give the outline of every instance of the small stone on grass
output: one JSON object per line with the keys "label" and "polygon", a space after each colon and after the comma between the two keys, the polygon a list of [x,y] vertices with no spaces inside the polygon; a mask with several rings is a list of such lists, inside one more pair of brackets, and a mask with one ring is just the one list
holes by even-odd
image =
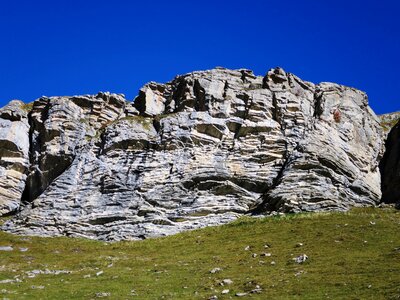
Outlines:
{"label": "small stone on grass", "polygon": [[223,270],[222,269],[217,267],[218,268],[215,268],[211,270],[210,271],[211,274],[214,274],[219,272]]}
{"label": "small stone on grass", "polygon": [[11,246],[0,246],[0,251],[13,251],[13,247]]}
{"label": "small stone on grass", "polygon": [[98,298],[108,297],[111,296],[111,293],[107,292],[99,292],[94,295]]}
{"label": "small stone on grass", "polygon": [[305,254],[301,255],[295,258],[293,258],[294,261],[299,264],[304,263],[308,258],[309,257]]}

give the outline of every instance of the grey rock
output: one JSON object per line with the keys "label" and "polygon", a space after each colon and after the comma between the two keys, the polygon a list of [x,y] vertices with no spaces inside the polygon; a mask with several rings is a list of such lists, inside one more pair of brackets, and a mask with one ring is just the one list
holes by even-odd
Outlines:
{"label": "grey rock", "polygon": [[229,285],[233,284],[233,281],[230,279],[224,279],[221,281],[221,285]]}
{"label": "grey rock", "polygon": [[255,288],[250,291],[250,293],[254,294],[258,294],[262,292],[262,288],[258,285],[256,285]]}
{"label": "grey rock", "polygon": [[166,109],[167,96],[172,91],[166,85],[153,82],[150,82],[140,89],[139,94],[136,98],[134,102],[134,106],[141,115],[148,116],[154,116],[164,114]]}
{"label": "grey rock", "polygon": [[[104,240],[131,240],[169,235],[187,230],[231,222],[242,214],[253,213],[345,210],[354,206],[376,205],[381,199],[379,162],[384,148],[379,120],[368,106],[366,94],[357,90],[332,83],[312,84],[278,68],[273,69],[264,76],[255,76],[249,69],[231,70],[219,68],[178,76],[167,84],[149,83],[143,87],[133,104],[125,100],[123,95],[100,93],[96,95],[42,98],[35,101],[29,115],[18,109],[19,102],[3,108],[0,114],[0,137],[10,150],[0,157],[0,214],[12,213],[19,208],[22,198],[24,205],[20,213],[4,224],[1,228],[11,233],[45,236],[63,235]],[[21,128],[9,134],[11,126]]]}
{"label": "grey rock", "polygon": [[215,268],[214,268],[211,270],[210,271],[211,274],[214,274],[222,271],[222,269],[217,267]]}
{"label": "grey rock", "polygon": [[36,270],[26,271],[25,273],[28,277],[32,278],[37,276],[38,275],[42,274],[43,275],[56,275],[65,274],[69,274],[72,272],[68,270],[51,270],[47,269],[43,270],[34,269]]}
{"label": "grey rock", "polygon": [[294,261],[299,264],[303,263],[307,260],[308,260],[309,257],[305,254],[303,254],[295,258],[293,258]]}
{"label": "grey rock", "polygon": [[0,280],[0,284],[4,284],[17,282],[13,279],[3,279],[5,280]]}
{"label": "grey rock", "polygon": [[13,251],[14,250],[12,246],[0,246],[0,251]]}
{"label": "grey rock", "polygon": [[19,209],[20,203],[24,190],[27,173],[29,166],[29,129],[28,112],[24,107],[26,106],[22,101],[14,100],[0,110],[0,216],[6,214],[14,212]]}
{"label": "grey rock", "polygon": [[98,298],[109,297],[111,296],[111,293],[107,292],[98,292],[94,295]]}

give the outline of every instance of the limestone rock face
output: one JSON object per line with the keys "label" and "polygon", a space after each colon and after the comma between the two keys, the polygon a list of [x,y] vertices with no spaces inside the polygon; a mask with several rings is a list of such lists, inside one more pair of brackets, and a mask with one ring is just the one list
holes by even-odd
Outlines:
{"label": "limestone rock face", "polygon": [[35,199],[45,191],[47,187],[71,165],[81,147],[86,144],[85,136],[95,135],[98,130],[119,117],[124,114],[126,102],[122,96],[118,95],[111,95],[107,93],[100,93],[95,96],[61,97],[54,97],[50,98],[44,97],[36,100],[30,113],[31,147],[31,163],[26,184],[26,193],[27,200],[31,201]]}
{"label": "limestone rock face", "polygon": [[19,208],[26,181],[26,175],[29,165],[29,134],[28,113],[25,108],[25,103],[15,100],[0,110],[0,215],[4,215],[15,211]]}
{"label": "limestone rock face", "polygon": [[12,199],[17,204],[22,198],[26,204],[19,214],[3,226],[3,230],[22,234],[79,236],[105,240],[137,239],[171,234],[190,229],[226,223],[245,213],[291,212],[333,210],[345,210],[353,206],[376,205],[381,199],[379,163],[382,153],[382,139],[379,121],[368,105],[366,94],[357,90],[331,83],[312,84],[278,68],[273,69],[264,77],[255,75],[249,70],[231,70],[218,68],[207,71],[195,72],[179,76],[167,84],[150,83],[141,89],[133,104],[127,101],[120,95],[101,93],[95,96],[55,97],[36,100],[30,113],[25,133],[28,138],[25,169],[21,169],[20,190],[25,190],[24,195],[15,194]]}

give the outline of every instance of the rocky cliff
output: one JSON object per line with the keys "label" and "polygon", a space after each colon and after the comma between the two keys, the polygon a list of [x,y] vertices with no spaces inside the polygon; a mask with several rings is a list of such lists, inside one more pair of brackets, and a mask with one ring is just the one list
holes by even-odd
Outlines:
{"label": "rocky cliff", "polygon": [[134,102],[127,102],[122,95],[103,93],[82,96],[41,98],[35,101],[31,108],[16,100],[0,110],[0,214],[16,214],[1,229],[20,234],[79,236],[107,240],[134,239],[172,234],[184,230],[229,222],[242,214],[253,213],[345,210],[353,206],[366,206],[378,204],[381,198],[379,162],[383,153],[383,140],[379,120],[368,106],[367,96],[361,91],[331,83],[312,84],[278,68],[270,70],[265,77],[255,75],[249,70],[232,70],[218,68],[208,71],[195,72],[180,76],[165,84],[151,82],[142,88]]}

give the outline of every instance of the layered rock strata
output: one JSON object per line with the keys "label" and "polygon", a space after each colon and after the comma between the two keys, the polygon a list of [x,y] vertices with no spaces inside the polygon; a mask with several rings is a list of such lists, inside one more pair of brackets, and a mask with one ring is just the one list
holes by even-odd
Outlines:
{"label": "layered rock strata", "polygon": [[[150,83],[144,86],[133,103],[126,101],[122,95],[103,93],[93,96],[55,97],[37,99],[31,110],[17,120],[10,120],[1,114],[1,122],[23,128],[17,132],[23,137],[17,138],[1,127],[0,136],[12,153],[18,153],[18,161],[9,154],[1,154],[1,165],[15,173],[1,173],[1,183],[5,188],[1,200],[2,214],[16,211],[22,200],[23,209],[3,226],[3,230],[21,234],[78,236],[106,240],[136,239],[171,234],[184,230],[229,222],[242,214],[253,213],[345,210],[353,206],[365,206],[378,204],[381,197],[379,164],[383,148],[379,121],[368,105],[367,96],[358,90],[331,83],[312,84],[278,68],[273,69],[264,77],[255,75],[249,70],[231,70],[218,68],[207,71],[195,72],[179,76],[167,84]],[[11,185],[14,193],[6,192]]]}
{"label": "layered rock strata", "polygon": [[20,101],[14,100],[0,110],[0,215],[5,215],[16,210],[20,207],[20,203],[25,186],[29,164],[29,132],[28,113],[24,103]]}

